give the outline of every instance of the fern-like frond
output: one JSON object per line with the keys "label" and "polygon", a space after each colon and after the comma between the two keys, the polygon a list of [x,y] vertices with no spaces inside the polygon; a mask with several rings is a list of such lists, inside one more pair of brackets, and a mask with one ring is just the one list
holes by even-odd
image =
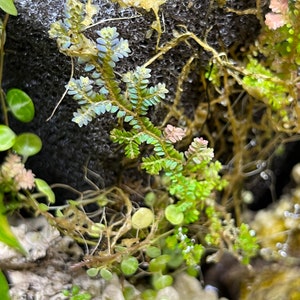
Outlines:
{"label": "fern-like frond", "polygon": [[167,172],[174,171],[179,166],[179,162],[175,160],[164,158],[166,157],[161,157],[157,155],[152,155],[147,157],[143,157],[142,160],[141,168],[146,170],[149,174],[156,175],[162,170],[164,170]]}
{"label": "fern-like frond", "polygon": [[99,59],[100,64],[107,63],[112,67],[114,67],[116,62],[120,59],[124,57],[128,57],[128,54],[131,52],[129,48],[128,41],[122,38],[120,39],[118,38],[119,34],[115,27],[106,27],[97,32],[99,38],[96,39]]}
{"label": "fern-like frond", "polygon": [[[68,85],[68,94],[72,96],[81,106],[73,115],[72,121],[76,123],[81,127],[88,124],[94,117],[98,116],[107,112],[114,113],[118,112],[118,116],[123,116],[125,112],[119,111],[119,106],[112,105],[111,101],[107,100],[107,95],[108,93],[104,86],[101,87],[98,93],[94,91],[94,81],[86,77],[81,77],[78,79],[71,79]],[[101,82],[100,86],[105,83]]]}
{"label": "fern-like frond", "polygon": [[65,2],[64,10],[64,14],[65,18],[62,21],[52,24],[49,33],[51,38],[56,38],[61,36],[60,31],[64,31],[66,32],[70,30],[74,32],[78,32],[83,29],[84,25],[83,26],[82,22],[84,19],[84,4],[77,0],[69,0]]}
{"label": "fern-like frond", "polygon": [[99,6],[95,5],[93,5],[91,0],[89,0],[86,2],[85,9],[85,16],[81,24],[87,27],[92,24],[93,24],[93,16],[98,13],[99,9]]}
{"label": "fern-like frond", "polygon": [[146,68],[139,67],[138,66],[134,72],[127,72],[127,73],[123,75],[122,80],[126,83],[129,99],[132,105],[133,109],[136,109],[138,105],[142,100],[143,102],[143,94],[147,87],[149,83],[149,79],[151,76],[151,70]]}
{"label": "fern-like frond", "polygon": [[164,158],[154,155],[147,157],[143,157],[142,160],[141,168],[146,170],[147,172],[148,173],[152,175],[158,175],[161,170],[162,171]]}
{"label": "fern-like frond", "polygon": [[93,5],[89,1],[85,4],[77,0],[68,0],[65,5],[64,13],[65,17],[62,21],[59,21],[52,24],[49,31],[50,38],[57,38],[57,43],[61,52],[67,55],[74,57],[81,57],[82,60],[88,60],[92,57],[94,57],[98,54],[94,42],[84,36],[83,31],[88,25],[92,24],[93,20],[92,21],[93,16],[97,11],[97,7]]}
{"label": "fern-like frond", "polygon": [[74,112],[73,115],[72,121],[78,124],[79,127],[82,127],[83,125],[87,125],[88,123],[92,121],[96,114],[94,109],[96,104],[91,104],[89,105],[83,105],[76,111],[78,112]]}
{"label": "fern-like frond", "polygon": [[165,87],[165,85],[160,83],[153,87],[148,88],[149,80],[151,76],[151,69],[143,67],[137,67],[135,71],[126,73],[123,77],[123,81],[126,82],[129,99],[132,104],[133,109],[140,115],[146,115],[148,111],[149,106],[155,105],[159,103],[161,99],[165,99],[165,94],[169,92]]}
{"label": "fern-like frond", "polygon": [[144,96],[143,94],[143,99],[141,107],[141,113],[139,114],[143,115],[147,114],[148,110],[150,106],[154,106],[160,103],[161,99],[165,99],[165,94],[169,92],[168,91],[165,86],[165,84],[159,83],[155,86],[153,86],[146,90]]}
{"label": "fern-like frond", "polygon": [[133,159],[138,157],[140,153],[139,144],[135,141],[137,140],[130,140],[125,147],[125,154],[127,158]]}
{"label": "fern-like frond", "polygon": [[140,133],[137,131],[133,129],[130,131],[115,129],[114,128],[111,132],[111,137],[112,141],[125,145],[125,151],[126,157],[133,159],[137,157],[140,153],[139,145],[143,142],[141,140],[139,137]]}
{"label": "fern-like frond", "polygon": [[[73,117],[72,121],[78,124],[79,127],[86,125],[90,122],[97,116],[98,116],[107,112],[113,113],[120,112],[118,106],[112,105],[110,101],[106,100],[104,101],[97,102],[93,103],[90,103],[85,105],[81,105],[81,107],[76,110],[78,111],[73,113]],[[101,95],[98,96],[101,97]]]}
{"label": "fern-like frond", "polygon": [[72,95],[74,100],[78,101],[79,104],[83,104],[90,103],[95,101],[96,95],[95,91],[93,89],[93,81],[86,77],[81,76],[80,79],[76,79],[72,78],[69,82],[67,86],[69,95]]}
{"label": "fern-like frond", "polygon": [[140,119],[142,123],[144,128],[147,128],[147,131],[151,132],[154,135],[160,138],[162,135],[161,129],[160,131],[155,125],[154,127],[154,125],[148,117],[141,117]]}
{"label": "fern-like frond", "polygon": [[174,148],[173,144],[167,143],[165,145],[164,143],[164,148],[167,155],[167,157],[172,157],[175,161],[175,159],[181,163],[181,169],[184,162],[184,157],[183,153],[178,151]]}
{"label": "fern-like frond", "polygon": [[138,133],[132,130],[130,131],[125,131],[127,130],[123,129],[122,130],[114,128],[111,132],[110,136],[113,142],[116,142],[120,144],[125,144],[134,137],[134,136]]}
{"label": "fern-like frond", "polygon": [[192,142],[188,149],[185,153],[186,158],[188,159],[188,163],[192,162],[194,164],[199,164],[203,161],[210,162],[214,156],[214,153],[212,148],[208,148],[207,145],[208,145],[208,141],[207,141],[202,138],[195,138]]}
{"label": "fern-like frond", "polygon": [[212,183],[206,180],[200,181],[194,178],[184,176],[181,172],[176,174],[172,174],[171,179],[171,185],[169,186],[169,190],[170,194],[175,196],[179,199],[184,201],[187,199],[194,201],[204,200],[209,197],[211,192],[214,187]]}

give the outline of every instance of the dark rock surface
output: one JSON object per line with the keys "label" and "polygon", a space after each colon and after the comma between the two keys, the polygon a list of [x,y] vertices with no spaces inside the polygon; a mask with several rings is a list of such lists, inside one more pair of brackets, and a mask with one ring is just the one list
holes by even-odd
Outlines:
{"label": "dark rock surface", "polygon": [[[58,52],[55,41],[49,39],[48,32],[50,24],[61,17],[63,6],[63,0],[15,0],[19,13],[18,17],[11,17],[8,24],[4,77],[4,86],[6,90],[13,87],[21,88],[31,96],[36,106],[36,116],[33,122],[27,125],[11,122],[16,132],[35,131],[43,140],[43,149],[39,155],[29,159],[28,165],[38,177],[45,179],[50,183],[58,182],[65,183],[82,190],[88,186],[84,178],[84,170],[85,166],[99,175],[91,179],[101,187],[112,184],[116,180],[120,167],[120,151],[109,141],[109,133],[115,123],[114,117],[107,115],[92,122],[89,126],[82,128],[71,122],[72,112],[76,110],[76,105],[70,97],[65,98],[53,117],[50,121],[46,121],[64,91],[64,85],[68,82],[71,68],[69,59]],[[160,8],[163,17],[165,32],[162,38],[162,42],[172,39],[172,31],[179,28],[178,25],[183,25],[202,39],[208,31],[207,40],[210,45],[223,51],[234,45],[241,46],[253,41],[259,32],[259,22],[254,15],[243,16],[232,13],[227,13],[213,1],[207,0],[170,0]],[[132,53],[128,59],[122,60],[119,64],[120,71],[126,71],[142,64],[154,54],[156,39],[155,32],[149,40],[144,37],[154,19],[154,14],[142,12],[142,17],[132,19],[107,22],[99,26],[116,26],[122,37],[128,39]],[[167,101],[171,101],[173,97],[178,75],[184,64],[195,51],[199,51],[198,66],[205,65],[209,56],[191,42],[191,46],[184,44],[180,45],[165,55],[163,59],[156,62],[151,66],[153,70],[153,80],[165,82],[170,92]],[[97,21],[107,18],[130,16],[135,15],[135,11],[131,9],[120,10],[117,5],[111,3],[107,0],[93,1],[101,6]],[[199,97],[195,88],[198,79],[190,79],[183,96],[183,100],[188,108],[197,104]],[[255,1],[227,1],[228,6],[237,9],[255,8]]]}

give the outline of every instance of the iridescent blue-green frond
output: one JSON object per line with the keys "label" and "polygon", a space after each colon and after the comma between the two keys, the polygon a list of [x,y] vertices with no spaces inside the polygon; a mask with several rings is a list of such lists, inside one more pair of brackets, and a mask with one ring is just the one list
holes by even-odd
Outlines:
{"label": "iridescent blue-green frond", "polygon": [[74,112],[73,115],[72,121],[78,124],[79,127],[82,127],[84,125],[86,125],[98,116],[107,112],[114,113],[118,112],[119,108],[118,106],[114,105],[111,104],[110,101],[106,100],[104,101],[96,102],[83,105],[82,104],[80,108],[78,108],[77,112]]}
{"label": "iridescent blue-green frond", "polygon": [[99,36],[96,40],[97,44],[96,46],[98,50],[99,62],[103,64],[104,62],[108,63],[112,67],[114,67],[116,62],[117,62],[122,58],[127,57],[130,52],[128,41],[122,38],[120,39],[118,38],[119,34],[115,27],[106,27],[97,32],[98,36]]}
{"label": "iridescent blue-green frond", "polygon": [[168,91],[164,84],[159,84],[153,87],[148,88],[149,80],[151,76],[151,69],[143,67],[137,67],[134,72],[129,72],[124,75],[123,76],[122,80],[126,83],[128,95],[130,102],[132,103],[133,109],[136,109],[137,113],[141,115],[146,115],[149,107],[158,104],[160,100],[165,98],[165,95]]}

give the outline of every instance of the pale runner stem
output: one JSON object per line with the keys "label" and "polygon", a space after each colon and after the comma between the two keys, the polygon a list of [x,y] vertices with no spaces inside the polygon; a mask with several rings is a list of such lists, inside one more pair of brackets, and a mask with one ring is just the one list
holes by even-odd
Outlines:
{"label": "pale runner stem", "polygon": [[[63,94],[53,110],[51,114],[46,120],[47,121],[49,121],[54,115],[56,111],[66,95],[69,89],[69,84],[68,84]],[[71,59],[71,72],[69,82],[70,82],[74,75],[74,62],[72,56]]]}
{"label": "pale runner stem", "polygon": [[194,34],[190,32],[187,32],[180,35],[169,42],[168,42],[161,48],[159,52],[144,64],[143,67],[147,67],[155,61],[160,57],[165,54],[176,46],[181,42],[183,42],[191,38],[197,43],[205,50],[211,53],[212,53],[213,57],[220,65],[224,65],[224,61],[221,58],[221,56],[227,57],[225,53],[218,53],[216,50],[200,39]]}
{"label": "pale runner stem", "polygon": [[242,86],[242,79],[237,75],[247,76],[251,76],[255,78],[266,79],[270,80],[273,82],[283,83],[280,78],[270,78],[269,76],[261,74],[255,74],[237,66],[232,62],[228,60],[225,52],[218,53],[215,49],[199,38],[192,32],[185,32],[165,44],[156,55],[155,55],[144,64],[143,67],[147,67],[157,60],[159,58],[178,45],[179,43],[187,41],[188,39],[192,39],[206,51],[212,54],[212,60],[217,64],[222,67],[227,68],[227,72]]}
{"label": "pale runner stem", "polygon": [[105,19],[95,23],[86,27],[82,30],[80,31],[82,32],[86,30],[96,26],[104,23],[107,22],[115,21],[120,20],[126,20],[135,18],[139,18],[142,17],[142,14],[136,14],[138,15],[134,15],[129,17],[127,17],[111,18]]}

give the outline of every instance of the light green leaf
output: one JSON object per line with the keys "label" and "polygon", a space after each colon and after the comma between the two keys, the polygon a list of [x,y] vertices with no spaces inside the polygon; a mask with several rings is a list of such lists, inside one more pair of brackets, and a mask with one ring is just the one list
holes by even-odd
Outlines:
{"label": "light green leaf", "polygon": [[155,202],[159,199],[157,199],[157,195],[153,192],[149,192],[145,195],[144,199],[144,203],[148,206],[150,207],[154,206]]}
{"label": "light green leaf", "polygon": [[60,209],[57,209],[55,213],[56,217],[60,218],[63,217],[64,217],[64,215]]}
{"label": "light green leaf", "polygon": [[9,286],[5,277],[3,273],[0,270],[0,288],[1,286],[0,293],[0,299],[5,300],[10,300],[9,291]]}
{"label": "light green leaf", "polygon": [[143,291],[141,295],[143,300],[151,300],[156,299],[157,293],[158,292],[152,289],[147,289]]}
{"label": "light green leaf", "polygon": [[124,119],[125,122],[130,122],[133,118],[133,116],[128,115],[130,116],[127,115]]}
{"label": "light green leaf", "polygon": [[126,112],[121,110],[119,110],[117,114],[117,118],[120,118],[125,116],[126,114]]}
{"label": "light green leaf", "polygon": [[155,258],[154,258],[150,261],[148,269],[149,271],[154,273],[159,272],[159,273],[164,271],[166,269],[167,265],[171,258],[171,256],[167,254],[164,254],[159,256]]}
{"label": "light green leaf", "polygon": [[34,117],[35,111],[33,102],[29,96],[26,93],[19,89],[14,88],[8,91],[6,97],[7,104],[15,118],[22,122],[31,122]]}
{"label": "light green leaf", "polygon": [[17,239],[11,230],[9,223],[5,214],[5,207],[3,201],[4,195],[0,193],[0,241],[7,245],[7,246],[11,247],[16,250],[25,255],[26,255],[26,252]]}
{"label": "light green leaf", "polygon": [[90,236],[94,238],[99,238],[102,232],[102,231],[106,229],[106,226],[104,224],[100,223],[96,223],[92,224],[90,229],[88,233],[89,235]]}
{"label": "light green leaf", "polygon": [[136,158],[139,154],[140,153],[139,146],[136,142],[135,140],[128,140],[128,143],[125,148],[125,153],[128,158],[132,159]]}
{"label": "light green leaf", "polygon": [[107,281],[111,280],[113,278],[113,274],[108,270],[106,268],[102,268],[100,272],[101,277]]}
{"label": "light green leaf", "polygon": [[47,206],[45,203],[39,203],[38,205],[39,209],[41,212],[45,212],[49,210],[48,204]]}
{"label": "light green leaf", "polygon": [[0,8],[7,13],[14,16],[17,16],[17,10],[14,4],[13,0],[0,0]]}
{"label": "light green leaf", "polygon": [[133,228],[137,229],[141,229],[146,228],[152,224],[154,219],[154,215],[152,211],[148,208],[142,207],[136,211],[132,217],[132,224]]}
{"label": "light green leaf", "polygon": [[89,277],[95,277],[97,276],[99,272],[99,268],[89,268],[86,272]]}
{"label": "light green leaf", "polygon": [[146,170],[149,174],[154,175],[160,174],[159,173],[163,167],[163,163],[164,159],[154,155],[152,155],[148,157],[143,157],[142,160],[143,161],[141,167]]}
{"label": "light green leaf", "polygon": [[0,151],[5,151],[11,148],[14,144],[16,139],[16,135],[8,126],[4,125],[0,125]]}
{"label": "light green leaf", "polygon": [[47,182],[41,179],[37,178],[36,177],[35,182],[36,186],[39,192],[40,192],[45,196],[46,196],[50,204],[55,202],[55,195],[51,188],[50,187],[47,183]]}
{"label": "light green leaf", "polygon": [[152,281],[152,283],[155,289],[158,290],[162,289],[168,286],[171,286],[173,282],[173,279],[171,275],[154,275]]}
{"label": "light green leaf", "polygon": [[131,256],[125,259],[121,262],[121,269],[124,275],[128,276],[132,275],[137,271],[139,263],[138,262],[137,258]]}
{"label": "light green leaf", "polygon": [[170,205],[166,208],[165,212],[165,216],[170,223],[174,225],[178,225],[182,223],[184,219],[184,214],[174,205]]}
{"label": "light green leaf", "polygon": [[153,258],[157,257],[161,255],[161,249],[157,247],[153,246],[149,246],[146,250],[146,254],[151,258]]}
{"label": "light green leaf", "polygon": [[40,138],[36,135],[32,133],[22,133],[16,137],[15,144],[14,142],[13,148],[18,154],[23,156],[26,160],[27,157],[32,156],[36,154],[41,150],[42,146],[42,142]]}

